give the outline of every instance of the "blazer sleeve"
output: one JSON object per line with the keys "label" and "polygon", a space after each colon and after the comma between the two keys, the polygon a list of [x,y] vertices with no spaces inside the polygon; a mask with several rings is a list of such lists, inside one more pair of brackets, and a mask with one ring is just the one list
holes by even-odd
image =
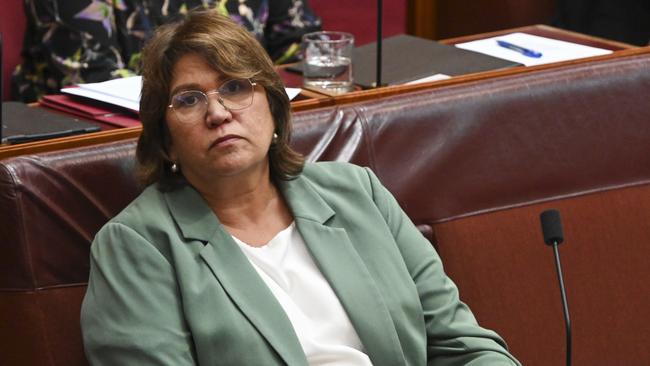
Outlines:
{"label": "blazer sleeve", "polygon": [[426,332],[428,365],[444,366],[449,365],[520,365],[518,361],[508,353],[506,344],[495,332],[480,327],[467,305],[460,301],[457,287],[444,272],[441,260],[431,244],[419,231],[400,207],[396,200],[380,182],[373,172],[366,168],[370,181],[374,201],[384,217],[395,239],[410,274],[416,285],[423,310]]}
{"label": "blazer sleeve", "polygon": [[119,223],[108,223],[97,235],[91,249],[89,281],[81,312],[81,327],[86,355],[91,365],[195,365],[191,336],[184,321],[179,292],[173,268],[166,258],[148,241],[131,228]]}

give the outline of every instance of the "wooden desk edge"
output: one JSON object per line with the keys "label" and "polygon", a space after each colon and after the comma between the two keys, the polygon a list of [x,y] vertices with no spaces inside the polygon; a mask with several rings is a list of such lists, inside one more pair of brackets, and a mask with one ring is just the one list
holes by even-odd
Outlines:
{"label": "wooden desk edge", "polygon": [[596,47],[604,48],[616,51],[625,49],[636,48],[637,46],[603,38],[598,37],[575,32],[542,24],[538,24],[536,25],[532,25],[484,33],[473,35],[463,36],[440,40],[439,42],[444,44],[451,45],[481,39],[489,38],[501,35],[518,32],[524,32],[522,33],[538,31],[553,33],[559,36],[563,35],[572,38],[578,39],[587,43],[594,43]]}
{"label": "wooden desk edge", "polygon": [[[580,64],[586,61],[595,61],[626,57],[631,57],[644,54],[650,54],[650,46],[620,50],[610,54],[547,64],[527,67],[521,66],[505,69],[481,72],[459,76],[448,79],[410,85],[401,85],[391,86],[354,92],[333,98],[329,103],[337,105],[341,105],[359,102],[383,97],[428,89],[444,87],[464,83],[478,81],[485,79],[491,79],[513,75],[517,75],[576,64]],[[307,104],[300,106],[305,109],[310,109],[321,106],[316,102],[309,104],[311,108],[307,108]]]}
{"label": "wooden desk edge", "polygon": [[[548,64],[528,67],[515,67],[507,69],[483,72],[454,77],[450,79],[417,84],[392,86],[352,92],[341,96],[315,99],[304,100],[291,103],[292,111],[296,112],[337,105],[342,105],[360,102],[378,98],[427,89],[444,87],[461,83],[477,81],[492,78],[532,72],[591,61],[603,60],[621,57],[629,57],[650,53],[650,46],[625,49],[606,55]],[[29,154],[86,146],[101,143],[113,142],[138,137],[142,130],[141,126],[119,129],[94,133],[15,145],[0,146],[0,159]]]}
{"label": "wooden desk edge", "polygon": [[[142,130],[142,126],[115,129],[92,133],[37,141],[27,143],[11,145],[0,145],[0,159],[36,153],[88,146],[96,144],[119,141],[139,137]],[[332,97],[320,97],[322,98],[304,100],[291,103],[292,111],[296,111],[322,107],[335,104]]]}
{"label": "wooden desk edge", "polygon": [[138,137],[142,129],[141,125],[133,127],[124,128],[73,136],[57,138],[52,139],[21,144],[1,146],[0,151],[0,159],[43,152],[46,152],[71,148],[75,148],[103,143],[119,141]]}
{"label": "wooden desk edge", "polygon": [[547,25],[540,24],[533,26],[540,29],[549,31],[550,32],[560,32],[582,40],[588,41],[592,41],[596,43],[601,43],[605,46],[611,46],[620,48],[621,50],[626,49],[637,48],[638,46],[617,41],[599,37],[585,34],[563,29],[558,28]]}

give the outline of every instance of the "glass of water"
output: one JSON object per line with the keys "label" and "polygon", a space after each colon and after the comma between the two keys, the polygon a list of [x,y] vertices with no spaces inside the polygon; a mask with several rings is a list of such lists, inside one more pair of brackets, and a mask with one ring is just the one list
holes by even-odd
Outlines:
{"label": "glass of water", "polygon": [[303,62],[303,83],[306,88],[322,91],[327,94],[341,94],[353,90],[352,65],[352,53],[354,45],[354,38],[351,34],[343,32],[324,31],[305,34],[302,39],[304,55]]}

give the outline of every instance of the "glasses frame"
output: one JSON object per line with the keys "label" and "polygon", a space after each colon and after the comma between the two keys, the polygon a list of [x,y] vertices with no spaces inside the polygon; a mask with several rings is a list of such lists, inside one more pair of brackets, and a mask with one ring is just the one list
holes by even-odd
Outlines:
{"label": "glasses frame", "polygon": [[[204,92],[200,90],[183,90],[171,96],[170,103],[167,107],[172,110],[177,118],[181,123],[192,124],[197,122],[201,119],[197,117],[196,121],[191,120],[187,121],[183,119],[173,106],[173,101],[175,97],[184,93],[197,92],[203,95],[205,99],[204,103],[205,107],[204,117],[208,110],[210,100],[210,96],[215,94],[218,96],[217,100],[222,107],[228,111],[236,111],[245,109],[251,106],[254,100],[255,88],[258,84],[250,79],[229,79],[224,82],[215,89]],[[228,83],[235,80],[246,81],[251,85],[251,94],[249,103],[245,106],[236,108],[230,108],[225,105],[219,89]]]}

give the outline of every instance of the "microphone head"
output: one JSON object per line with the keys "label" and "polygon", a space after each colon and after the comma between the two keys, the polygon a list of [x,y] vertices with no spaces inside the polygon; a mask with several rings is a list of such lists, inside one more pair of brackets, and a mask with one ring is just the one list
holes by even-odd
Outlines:
{"label": "microphone head", "polygon": [[545,211],[541,213],[540,218],[544,240],[547,245],[559,244],[563,242],[563,232],[561,220],[559,211],[555,209],[551,209]]}

